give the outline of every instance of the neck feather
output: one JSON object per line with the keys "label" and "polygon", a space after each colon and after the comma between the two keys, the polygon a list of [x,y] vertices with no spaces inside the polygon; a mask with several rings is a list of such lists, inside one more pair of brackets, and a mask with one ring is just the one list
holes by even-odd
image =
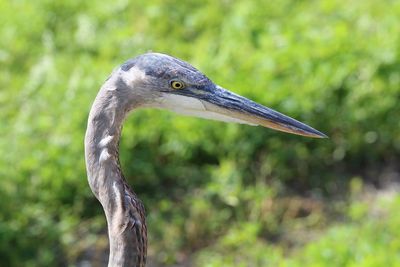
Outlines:
{"label": "neck feather", "polygon": [[109,266],[144,266],[146,260],[147,240],[147,236],[144,207],[133,191],[126,182],[120,169],[118,148],[122,125],[125,117],[133,107],[128,105],[127,100],[119,96],[118,88],[114,88],[106,83],[99,92],[94,102],[89,115],[88,124],[85,140],[85,157],[89,184],[91,189],[102,205],[107,219],[110,247]]}

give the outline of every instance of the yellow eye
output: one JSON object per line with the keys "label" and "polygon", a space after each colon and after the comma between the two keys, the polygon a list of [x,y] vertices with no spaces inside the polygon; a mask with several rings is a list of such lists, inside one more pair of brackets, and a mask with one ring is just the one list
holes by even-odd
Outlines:
{"label": "yellow eye", "polygon": [[174,89],[183,89],[184,87],[184,83],[180,81],[176,80],[172,80],[170,83],[170,86]]}

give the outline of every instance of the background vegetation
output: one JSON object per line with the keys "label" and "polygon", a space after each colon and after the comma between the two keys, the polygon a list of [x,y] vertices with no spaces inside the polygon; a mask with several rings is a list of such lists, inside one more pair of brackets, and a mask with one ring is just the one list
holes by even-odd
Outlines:
{"label": "background vegetation", "polygon": [[141,110],[134,113],[125,124],[121,145],[121,161],[126,175],[148,210],[150,266],[400,266],[400,196],[398,192],[400,149],[400,2],[371,0],[273,1],[179,1],[173,0],[101,1],[1,0],[0,8],[0,266],[103,266],[108,248],[103,211],[87,185],[83,153],[83,140],[89,108],[99,88],[112,69],[127,59],[150,50],[167,53],[188,61],[212,78],[216,83],[301,120],[328,134],[331,139],[315,140],[271,131],[263,128],[221,123],[183,117],[164,111]]}

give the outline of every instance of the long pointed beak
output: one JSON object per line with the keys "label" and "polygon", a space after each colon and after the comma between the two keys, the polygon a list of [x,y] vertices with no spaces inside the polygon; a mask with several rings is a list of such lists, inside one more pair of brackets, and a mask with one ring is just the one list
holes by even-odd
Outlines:
{"label": "long pointed beak", "polygon": [[328,138],[325,134],[305,124],[276,111],[272,109],[259,104],[246,98],[231,92],[219,86],[213,86],[207,90],[201,89],[187,88],[189,89],[171,91],[163,97],[162,102],[159,107],[169,109],[179,113],[194,116],[231,122],[244,123],[252,125],[259,125],[281,131],[304,136],[318,138]]}
{"label": "long pointed beak", "polygon": [[305,124],[272,109],[261,105],[244,97],[233,93],[221,87],[217,86],[212,92],[213,93],[200,96],[203,104],[207,110],[240,120],[252,124],[259,125],[281,131],[304,136],[318,138],[327,138],[327,136],[321,132]]}

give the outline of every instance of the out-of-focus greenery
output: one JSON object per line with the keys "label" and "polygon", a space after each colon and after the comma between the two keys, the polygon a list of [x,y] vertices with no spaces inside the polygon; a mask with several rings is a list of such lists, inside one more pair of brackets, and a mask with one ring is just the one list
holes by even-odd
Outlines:
{"label": "out-of-focus greenery", "polygon": [[182,1],[140,0],[94,1],[8,0],[0,3],[0,266],[76,266],[91,262],[93,266],[104,266],[107,248],[106,223],[100,204],[93,197],[87,184],[83,153],[83,139],[88,111],[99,87],[115,66],[127,59],[150,50],[167,53],[191,62],[218,84],[303,121],[328,134],[331,139],[317,140],[275,132],[261,128],[181,117],[166,111],[143,110],[135,112],[126,122],[121,142],[121,160],[126,177],[142,199],[148,211],[150,265],[227,266],[400,266],[400,219],[398,211],[400,197],[395,191],[365,199],[370,185],[381,187],[399,180],[400,140],[400,1],[357,0],[348,2],[336,0],[310,1]]}
{"label": "out-of-focus greenery", "polygon": [[199,253],[198,262],[200,266],[269,266],[292,267],[310,266],[314,267],[325,266],[400,266],[400,241],[398,237],[399,232],[398,228],[400,217],[397,211],[400,204],[399,194],[389,191],[375,196],[368,195],[363,199],[354,199],[354,203],[348,207],[347,214],[352,220],[346,224],[332,226],[313,242],[308,242],[304,247],[298,248],[288,255],[282,247],[268,245],[257,237],[259,225],[252,223],[244,223],[239,227],[232,229],[212,247]]}

